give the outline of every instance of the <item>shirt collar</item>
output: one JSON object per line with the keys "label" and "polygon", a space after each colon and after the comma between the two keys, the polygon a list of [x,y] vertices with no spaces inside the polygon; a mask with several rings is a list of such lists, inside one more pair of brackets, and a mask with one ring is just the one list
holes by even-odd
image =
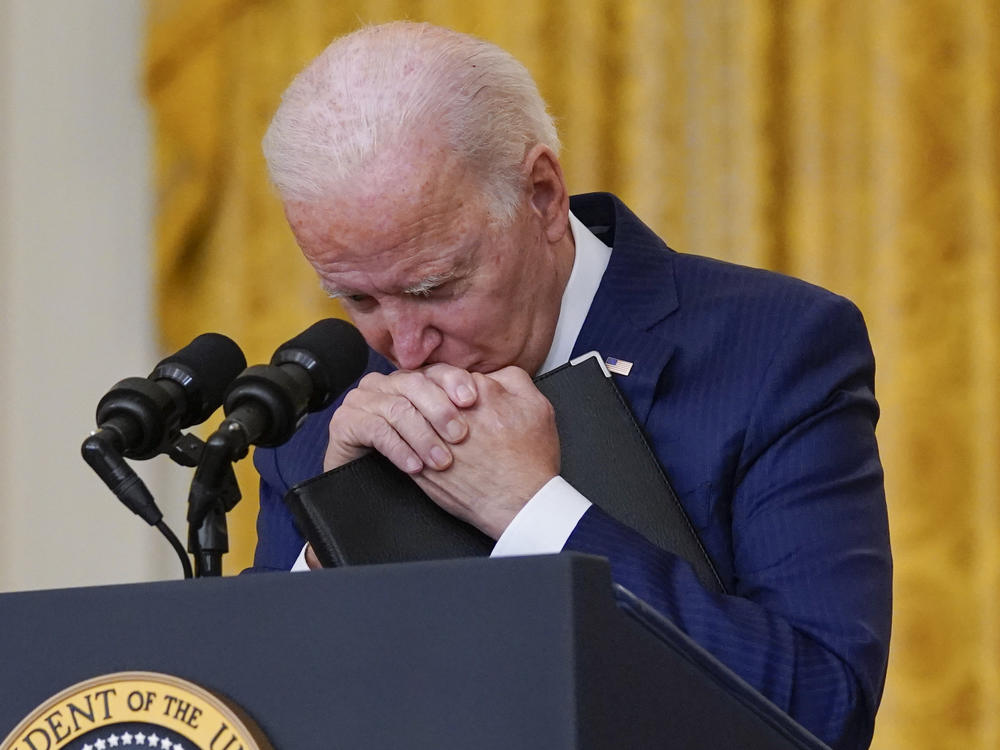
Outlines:
{"label": "shirt collar", "polygon": [[549,353],[537,374],[541,374],[561,365],[568,361],[611,257],[611,248],[603,243],[581,222],[570,211],[569,216],[570,226],[575,248],[575,256],[572,270],[563,293],[558,320]]}

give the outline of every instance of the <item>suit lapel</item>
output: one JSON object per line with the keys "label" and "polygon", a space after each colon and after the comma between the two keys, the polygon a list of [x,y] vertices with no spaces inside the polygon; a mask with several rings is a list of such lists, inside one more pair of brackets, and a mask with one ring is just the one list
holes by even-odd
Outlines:
{"label": "suit lapel", "polygon": [[640,424],[645,424],[658,385],[676,345],[665,336],[660,323],[677,309],[678,302],[673,273],[673,252],[617,199],[608,194],[591,194],[573,197],[571,204],[572,212],[601,239],[613,247],[611,259],[573,350],[574,357],[595,349],[604,357],[612,356],[632,362],[633,368],[628,376],[614,376]]}

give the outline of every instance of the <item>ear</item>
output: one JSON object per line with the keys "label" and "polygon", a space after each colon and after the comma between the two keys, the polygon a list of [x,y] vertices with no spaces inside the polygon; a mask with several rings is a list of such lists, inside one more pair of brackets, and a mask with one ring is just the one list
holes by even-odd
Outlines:
{"label": "ear", "polygon": [[559,242],[568,230],[569,196],[560,163],[552,149],[543,144],[538,144],[531,149],[525,158],[524,167],[527,174],[532,207],[541,220],[549,243]]}

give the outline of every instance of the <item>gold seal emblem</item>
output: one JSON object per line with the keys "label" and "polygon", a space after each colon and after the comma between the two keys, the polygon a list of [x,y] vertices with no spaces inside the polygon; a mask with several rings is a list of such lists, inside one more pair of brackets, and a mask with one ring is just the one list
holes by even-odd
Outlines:
{"label": "gold seal emblem", "polygon": [[270,746],[252,721],[236,707],[193,683],[168,675],[149,672],[120,672],[95,678],[73,685],[47,701],[22,721],[0,745],[1,750],[270,750]]}

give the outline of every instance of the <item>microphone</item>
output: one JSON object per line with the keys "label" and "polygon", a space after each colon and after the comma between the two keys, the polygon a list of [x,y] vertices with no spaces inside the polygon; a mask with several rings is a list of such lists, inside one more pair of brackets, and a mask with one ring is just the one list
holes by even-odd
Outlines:
{"label": "microphone", "polygon": [[222,404],[225,389],[246,366],[246,360],[238,345],[226,336],[214,332],[198,336],[182,349],[158,363],[147,378],[129,377],[116,384],[98,403],[96,417],[100,442],[108,442],[123,457],[143,460],[159,454],[180,429],[202,422]]}
{"label": "microphone", "polygon": [[251,444],[269,447],[280,445],[291,437],[306,412],[322,409],[359,377],[367,365],[368,349],[360,333],[349,322],[325,318],[278,348],[268,365],[258,365],[247,368],[229,385],[222,403],[227,417],[205,443],[205,449],[191,485],[187,518],[189,525],[189,550],[194,553],[197,575],[221,575],[221,557],[228,549],[228,536],[224,514],[233,508],[240,498],[231,463],[245,457]]}
{"label": "microphone", "polygon": [[223,404],[226,417],[216,434],[223,433],[230,437],[239,431],[242,444],[237,450],[242,452],[251,444],[267,447],[279,446],[290,438],[306,413],[323,409],[360,377],[367,365],[368,347],[358,330],[346,321],[331,318],[320,321],[277,348],[269,364],[249,367],[234,380],[226,392]]}

